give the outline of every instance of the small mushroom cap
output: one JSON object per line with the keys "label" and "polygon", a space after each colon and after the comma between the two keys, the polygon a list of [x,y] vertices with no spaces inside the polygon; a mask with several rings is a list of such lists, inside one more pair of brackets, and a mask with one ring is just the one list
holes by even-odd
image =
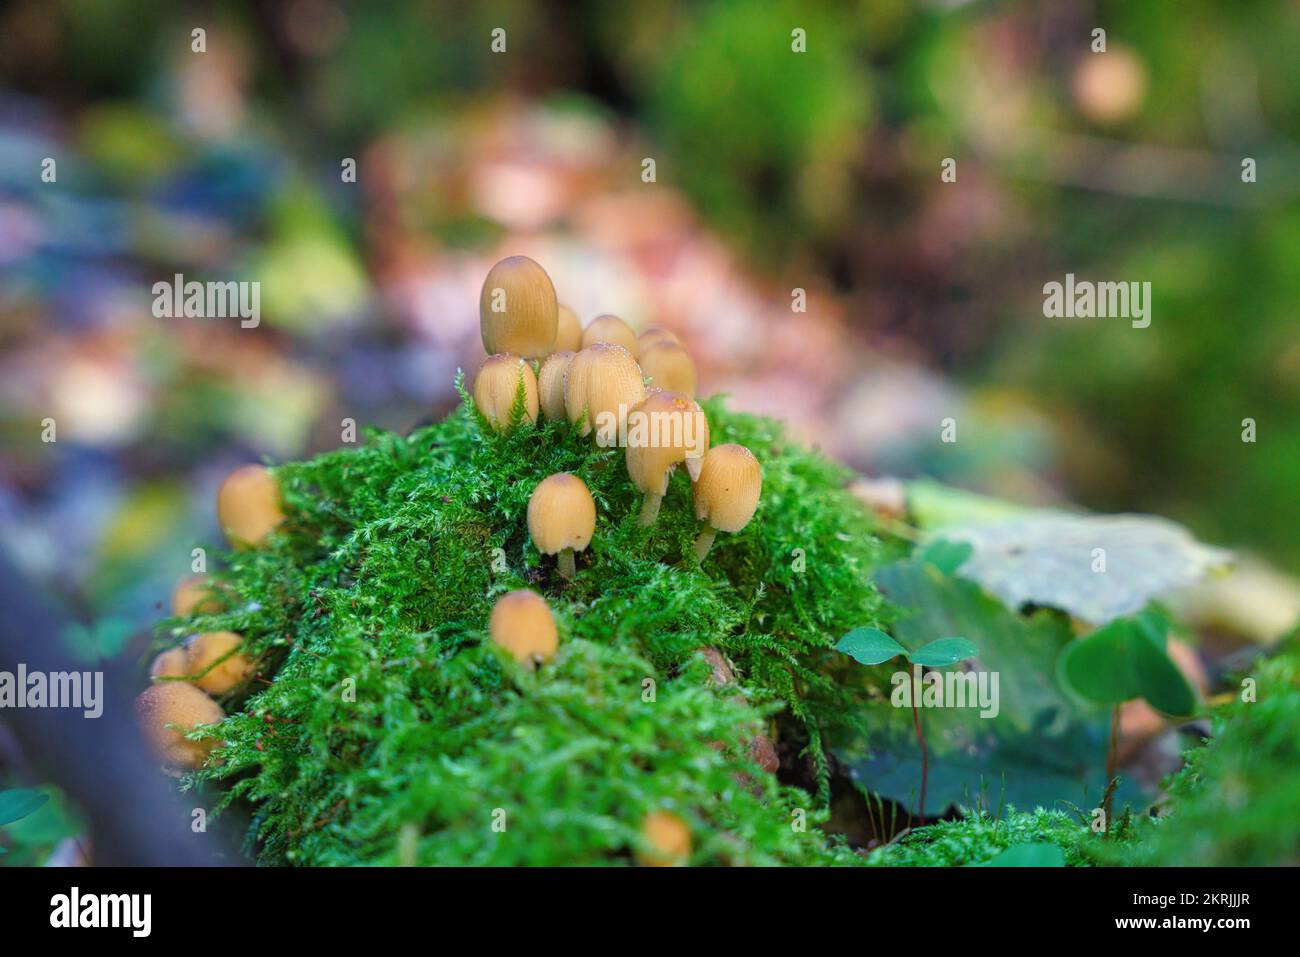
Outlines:
{"label": "small mushroom cap", "polygon": [[642,403],[629,415],[626,458],[629,476],[641,492],[664,495],[673,467],[691,460],[701,463],[708,449],[710,434],[707,418],[698,404],[684,394],[652,389]]}
{"label": "small mushroom cap", "polygon": [[542,366],[538,378],[539,404],[542,415],[549,421],[563,421],[566,417],[565,394],[565,375],[575,352],[565,350],[552,353]]}
{"label": "small mushroom cap", "polygon": [[583,348],[601,342],[619,345],[628,350],[634,358],[638,351],[637,336],[631,327],[622,319],[611,314],[603,314],[593,319],[583,332],[581,343]]}
{"label": "small mushroom cap", "polygon": [[540,265],[526,256],[514,256],[499,261],[489,271],[484,281],[480,297],[481,338],[487,354],[509,353],[531,359],[544,357],[552,351],[558,331],[558,307],[555,290],[550,277]]}
{"label": "small mushroom cap", "polygon": [[761,468],[755,456],[745,447],[735,444],[724,444],[712,448],[706,455],[694,488],[695,507],[697,518],[707,521],[719,531],[736,532],[744,528],[752,517],[758,505],[761,489]]}
{"label": "small mushroom cap", "polygon": [[180,579],[172,592],[171,603],[174,615],[183,617],[195,614],[208,614],[221,611],[223,606],[217,590],[206,576],[197,574]]}
{"label": "small mushroom cap", "polygon": [[229,474],[222,483],[217,494],[217,512],[219,522],[228,540],[237,548],[257,547],[285,518],[281,505],[279,486],[271,472],[264,466],[250,464],[238,468]]}
{"label": "small mushroom cap", "polygon": [[138,723],[159,757],[170,766],[191,769],[201,768],[217,743],[214,738],[191,742],[183,734],[200,724],[214,724],[224,719],[225,714],[222,708],[197,687],[186,682],[161,682],[147,688],[136,698],[135,711]]}
{"label": "small mushroom cap", "polygon": [[582,339],[583,331],[581,323],[574,311],[561,303],[558,308],[557,334],[553,346],[553,351],[564,351],[575,352],[582,348]]}
{"label": "small mushroom cap", "polygon": [[675,333],[663,326],[650,326],[641,332],[638,338],[638,356],[646,350],[655,345],[665,342],[681,346],[681,341]]}
{"label": "small mushroom cap", "polygon": [[695,365],[687,351],[679,345],[666,341],[661,341],[642,349],[640,363],[644,375],[649,378],[651,386],[682,393],[691,398],[695,397],[697,385],[697,375]]}
{"label": "small mushroom cap", "polygon": [[587,412],[582,435],[602,426],[602,415],[613,416],[616,423],[621,410],[624,416],[645,399],[645,387],[640,367],[627,349],[616,344],[597,343],[581,349],[570,362],[565,378],[565,396],[566,412],[570,422],[575,423]]}
{"label": "small mushroom cap", "polygon": [[490,356],[485,360],[476,377],[473,388],[473,397],[476,406],[495,431],[502,432],[510,427],[511,413],[521,379],[524,387],[524,418],[531,423],[536,421],[539,407],[538,383],[531,366],[516,354],[498,354]]}
{"label": "small mushroom cap", "polygon": [[237,650],[242,644],[243,638],[235,632],[222,631],[197,634],[186,645],[186,674],[199,676],[194,683],[203,690],[215,695],[225,694],[252,675],[254,668],[253,661]]}
{"label": "small mushroom cap", "polygon": [[558,634],[552,613],[546,601],[539,595],[529,590],[522,589],[507,593],[497,600],[490,615],[489,630],[493,642],[506,649],[519,663],[531,668],[537,660],[550,660],[558,649]]}
{"label": "small mushroom cap", "polygon": [[527,515],[530,534],[534,543],[543,554],[554,554],[565,548],[581,551],[587,547],[594,533],[596,514],[594,501],[585,483],[578,476],[568,473],[556,473],[543,480],[534,490],[529,501]]}
{"label": "small mushroom cap", "polygon": [[178,647],[174,647],[158,654],[151,663],[149,673],[151,678],[164,677],[180,677],[188,674],[187,657],[185,649]]}
{"label": "small mushroom cap", "polygon": [[688,825],[678,816],[668,811],[656,810],[646,815],[642,827],[643,846],[637,849],[636,855],[639,863],[643,866],[661,867],[685,864],[689,859],[692,847],[691,835]]}

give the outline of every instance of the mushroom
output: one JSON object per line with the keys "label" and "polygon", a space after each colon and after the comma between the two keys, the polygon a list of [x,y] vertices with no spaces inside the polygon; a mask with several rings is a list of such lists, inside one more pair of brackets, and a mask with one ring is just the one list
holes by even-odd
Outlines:
{"label": "mushroom", "polygon": [[553,421],[560,421],[566,419],[565,394],[565,377],[570,363],[575,353],[566,350],[552,353],[542,365],[538,378],[539,404],[542,415],[547,419]]}
{"label": "mushroom", "polygon": [[196,676],[194,683],[203,690],[215,695],[225,694],[252,675],[254,668],[253,662],[238,650],[244,641],[238,633],[226,631],[197,634],[185,645],[186,661],[186,674]]}
{"label": "mushroom", "polygon": [[638,337],[638,356],[654,345],[661,343],[669,343],[681,346],[682,344],[678,336],[670,330],[660,326],[651,326],[642,331]]}
{"label": "mushroom", "polygon": [[146,688],[135,700],[135,713],[142,730],[161,759],[170,766],[192,769],[202,767],[217,742],[212,739],[194,741],[186,738],[184,733],[201,724],[214,724],[226,718],[223,709],[196,686],[183,682],[162,682]]}
{"label": "mushroom", "polygon": [[223,606],[211,581],[205,576],[196,574],[182,579],[177,583],[172,593],[171,600],[173,614],[179,617],[185,617],[195,614],[208,614],[221,611]]}
{"label": "mushroom", "polygon": [[637,336],[630,326],[622,319],[611,314],[603,314],[593,319],[583,332],[581,344],[584,348],[599,342],[615,344],[622,346],[635,356],[638,350]]}
{"label": "mushroom", "polygon": [[489,271],[484,281],[480,297],[480,320],[483,345],[487,354],[509,353],[531,359],[544,357],[552,351],[558,331],[558,305],[552,280],[541,266],[527,256],[514,256],[499,261]]}
{"label": "mushroom", "polygon": [[642,844],[636,851],[637,860],[642,866],[659,867],[683,865],[689,860],[692,844],[689,827],[678,815],[662,810],[655,810],[645,816],[642,826]]}
{"label": "mushroom", "polygon": [[639,362],[644,375],[649,378],[651,386],[682,393],[691,398],[696,395],[697,377],[695,365],[687,351],[679,345],[666,341],[659,341],[643,349]]}
{"label": "mushroom", "polygon": [[262,544],[269,534],[286,519],[281,507],[279,486],[269,469],[261,465],[250,464],[238,468],[229,474],[217,491],[217,513],[219,522],[228,540],[237,548],[251,548]]}
{"label": "mushroom", "polygon": [[597,343],[581,349],[570,362],[565,377],[565,400],[567,417],[575,424],[584,419],[581,434],[586,435],[596,428],[598,443],[605,447],[616,445],[628,412],[642,402],[646,393],[641,369],[627,348],[609,343]]}
{"label": "mushroom", "polygon": [[558,351],[577,352],[582,346],[582,339],[583,331],[582,326],[575,312],[567,306],[559,304],[558,311],[557,333],[552,348],[553,352]]}
{"label": "mushroom", "polygon": [[158,654],[150,664],[149,672],[150,678],[167,677],[184,677],[188,672],[185,648],[173,647]]}
{"label": "mushroom", "polygon": [[535,424],[539,408],[538,383],[532,367],[516,354],[497,354],[487,357],[474,380],[473,393],[475,405],[495,431],[504,432],[511,428],[511,414],[522,381],[524,397],[524,418]]}
{"label": "mushroom", "polygon": [[574,551],[586,550],[594,532],[596,517],[594,501],[585,483],[578,476],[568,473],[556,473],[543,480],[534,490],[529,501],[527,515],[529,531],[534,543],[542,554],[557,555],[557,564],[560,575],[570,581],[575,575]]}
{"label": "mushroom", "polygon": [[757,507],[761,490],[761,471],[758,461],[747,448],[733,443],[713,447],[706,455],[693,491],[697,518],[708,522],[693,545],[696,556],[702,562],[710,549],[718,531],[738,532],[748,524]]}
{"label": "mushroom", "polygon": [[655,521],[673,469],[684,462],[693,476],[697,475],[709,445],[709,426],[703,410],[685,394],[652,389],[646,399],[629,415],[626,454],[626,462],[629,475],[635,485],[645,495],[639,521],[644,526],[650,526]]}
{"label": "mushroom", "polygon": [[535,592],[525,589],[508,592],[497,600],[490,615],[489,628],[491,639],[514,657],[517,662],[531,670],[540,662],[552,659],[558,647],[558,634],[552,613],[546,601]]}

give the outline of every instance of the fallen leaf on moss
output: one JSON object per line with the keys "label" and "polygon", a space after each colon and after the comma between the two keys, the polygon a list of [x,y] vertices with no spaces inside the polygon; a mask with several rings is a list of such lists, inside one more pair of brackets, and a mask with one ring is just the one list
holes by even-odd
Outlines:
{"label": "fallen leaf on moss", "polygon": [[969,543],[973,552],[960,567],[959,574],[978,583],[1013,609],[1039,605],[1060,609],[1090,624],[1101,625],[1121,616],[1137,613],[1153,599],[1175,588],[1195,582],[1231,563],[1230,552],[1198,543],[1184,527],[1162,518],[1140,515],[1092,515],[1038,510],[1022,517],[944,528],[940,535],[945,541]]}

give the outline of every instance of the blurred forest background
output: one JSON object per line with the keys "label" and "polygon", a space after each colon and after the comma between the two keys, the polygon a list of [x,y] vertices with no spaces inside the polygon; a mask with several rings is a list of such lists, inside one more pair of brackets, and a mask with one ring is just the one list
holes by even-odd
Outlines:
{"label": "blurred forest background", "polygon": [[[1300,562],[1300,5],[1293,2],[915,2],[481,3],[177,3],[172,0],[16,0],[0,13],[0,545],[92,625],[72,637],[89,657],[122,653],[159,617],[196,544],[220,545],[211,502],[229,468],[265,455],[276,462],[340,444],[341,420],[401,429],[452,408],[454,370],[479,362],[478,288],[491,261],[520,251],[540,260],[583,320],[605,310],[678,330],[701,364],[702,392],[729,391],[736,406],[788,418],[796,433],[869,474],[934,478],[1019,501],[1158,512],[1184,522],[1202,539],[1255,552],[1293,572]],[[1042,285],[1064,276],[1152,283],[1153,322],[1044,319]],[[262,282],[262,323],[153,317],[151,286],[173,277]],[[957,444],[939,442],[940,420],[959,421]],[[58,422],[57,443],[39,441],[43,417]],[[1241,443],[1242,419],[1258,422],[1258,443]],[[1107,30],[1107,53],[1089,51],[1094,27]],[[791,312],[793,288],[807,290],[808,313]],[[1242,183],[1242,158],[1257,161],[1258,182]],[[43,158],[57,160],[57,183],[41,182]],[[807,31],[806,53],[791,52],[793,28]],[[643,158],[656,159],[656,183],[641,181]],[[506,53],[491,52],[491,32],[506,29]],[[946,157],[957,160],[955,184],[940,181]],[[192,30],[202,27],[207,51],[192,52]],[[355,184],[340,176],[346,158],[357,161]]]}

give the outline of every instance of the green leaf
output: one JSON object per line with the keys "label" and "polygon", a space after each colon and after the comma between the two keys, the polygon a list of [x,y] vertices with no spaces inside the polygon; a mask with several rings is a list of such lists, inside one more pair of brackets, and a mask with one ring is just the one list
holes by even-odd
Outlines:
{"label": "green leaf", "polygon": [[48,795],[33,789],[14,789],[0,792],[0,826],[11,823],[27,816],[37,810],[48,801]]}
{"label": "green leaf", "polygon": [[878,629],[867,627],[858,627],[845,634],[835,646],[836,650],[843,652],[865,666],[880,664],[899,655],[908,656],[906,649],[889,635]]}
{"label": "green leaf", "polygon": [[[1079,697],[1065,694],[1057,680],[1060,651],[1074,640],[1067,618],[1047,609],[1022,617],[962,577],[946,577],[926,562],[907,560],[884,567],[874,579],[901,613],[890,629],[904,647],[921,647],[937,635],[965,637],[978,648],[979,667],[998,676],[998,716],[981,718],[979,708],[930,709],[923,716],[929,751],[928,813],[947,806],[972,806],[984,787],[993,805],[1000,799],[1019,807],[1051,807],[1061,800],[1091,807],[1104,774],[1108,733],[1108,714]],[[851,771],[859,787],[916,810],[921,761],[909,708],[863,708],[856,719],[856,731],[837,733],[831,743],[837,758]],[[1143,799],[1137,785],[1125,776],[1117,800],[1139,804]]]}
{"label": "green leaf", "polygon": [[973,547],[968,542],[956,542],[940,539],[925,546],[920,553],[920,560],[933,566],[946,575],[953,575],[973,554]]}
{"label": "green leaf", "polygon": [[979,651],[973,643],[961,637],[940,638],[927,644],[911,654],[912,663],[934,668],[945,667],[977,656]]}
{"label": "green leaf", "polygon": [[993,522],[1022,516],[1031,510],[1024,506],[970,492],[927,479],[906,483],[907,508],[922,529],[929,531],[954,526]]}
{"label": "green leaf", "polygon": [[1183,717],[1189,716],[1197,710],[1197,698],[1194,690],[1168,655],[1163,636],[1158,644],[1147,635],[1144,628],[1142,636],[1136,643],[1133,663],[1140,695],[1156,710],[1172,716]]}
{"label": "green leaf", "polygon": [[1063,683],[1083,698],[1098,704],[1112,706],[1140,697],[1129,658],[1130,638],[1135,626],[1133,620],[1125,618],[1116,620],[1084,637],[1073,640],[1062,651],[1058,668],[1058,672]]}
{"label": "green leaf", "polygon": [[1063,867],[1065,863],[1064,853],[1061,848],[1054,844],[1042,842],[1017,845],[1007,848],[990,860],[974,866],[1005,867]]}
{"label": "green leaf", "polygon": [[1087,636],[1074,640],[1062,651],[1058,665],[1058,673],[1063,683],[1083,698],[1102,705],[1114,706],[1142,697],[1159,711],[1175,716],[1191,715],[1196,709],[1196,694],[1166,652],[1164,626],[1153,615],[1145,614],[1139,617],[1118,619]]}
{"label": "green leaf", "polygon": [[1186,529],[1166,519],[1143,515],[1089,515],[1044,509],[990,522],[976,522],[942,529],[943,539],[923,549],[923,557],[942,546],[945,554],[957,544],[968,544],[974,551],[960,566],[962,576],[978,583],[1010,607],[1043,606],[1057,608],[1094,625],[1102,625],[1119,617],[1135,614],[1153,599],[1177,587],[1191,584],[1232,561],[1229,552],[1199,544]]}

